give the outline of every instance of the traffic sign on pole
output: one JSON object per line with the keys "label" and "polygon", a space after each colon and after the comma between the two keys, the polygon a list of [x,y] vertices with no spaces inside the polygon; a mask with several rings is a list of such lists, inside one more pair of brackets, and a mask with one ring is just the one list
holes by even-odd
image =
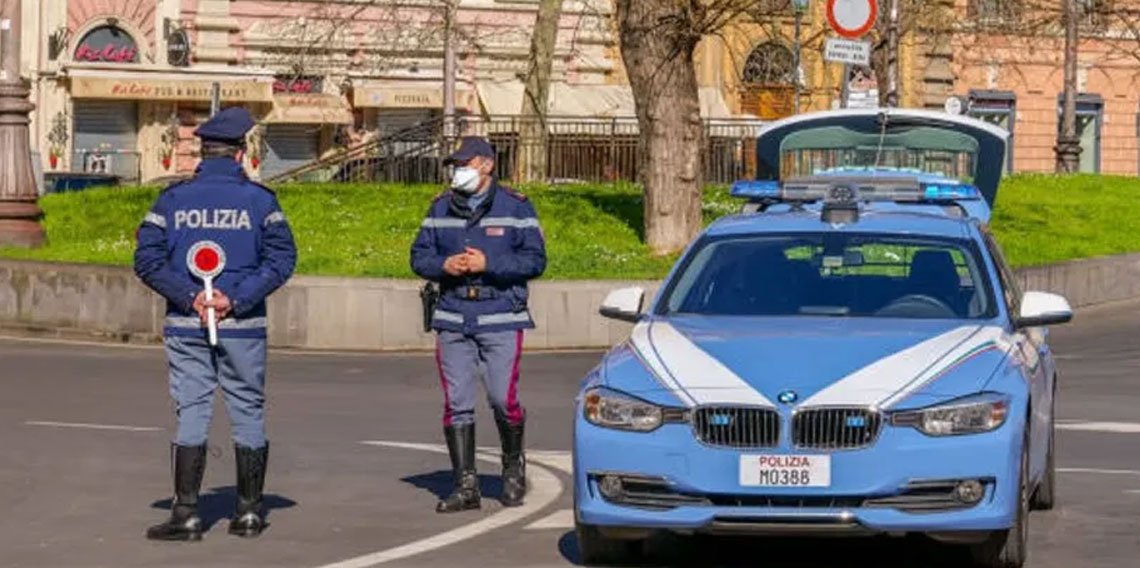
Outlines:
{"label": "traffic sign on pole", "polygon": [[827,0],[826,14],[830,27],[840,36],[851,39],[859,38],[865,34],[874,26],[877,16],[877,0]]}
{"label": "traffic sign on pole", "polygon": [[[202,280],[204,284],[206,301],[213,301],[213,279],[221,273],[225,266],[226,259],[224,251],[221,246],[212,241],[200,241],[191,246],[187,254],[187,265],[191,273]],[[217,322],[215,309],[210,306],[207,313],[210,346],[217,346]]]}
{"label": "traffic sign on pole", "polygon": [[871,42],[834,38],[827,38],[825,42],[824,60],[831,62],[836,62],[859,66],[869,66],[871,62]]}

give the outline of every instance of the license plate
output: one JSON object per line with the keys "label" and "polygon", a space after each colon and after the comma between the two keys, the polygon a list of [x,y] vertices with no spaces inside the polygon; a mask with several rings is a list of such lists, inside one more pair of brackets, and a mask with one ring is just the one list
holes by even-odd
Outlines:
{"label": "license plate", "polygon": [[755,487],[830,487],[831,468],[830,455],[793,455],[753,454],[740,456],[739,480],[740,486]]}

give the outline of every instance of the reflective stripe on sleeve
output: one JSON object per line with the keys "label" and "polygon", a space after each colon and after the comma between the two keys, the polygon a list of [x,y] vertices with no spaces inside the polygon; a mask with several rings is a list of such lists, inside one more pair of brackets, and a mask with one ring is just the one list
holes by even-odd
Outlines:
{"label": "reflective stripe on sleeve", "polygon": [[455,323],[462,324],[464,323],[464,318],[462,314],[436,309],[433,313],[433,319]]}
{"label": "reflective stripe on sleeve", "polygon": [[467,225],[467,220],[455,218],[425,218],[423,221],[421,226],[425,228],[465,228]]}
{"label": "reflective stripe on sleeve", "polygon": [[149,223],[154,225],[165,229],[168,226],[164,217],[153,212],[148,212],[144,217],[144,223]]}
{"label": "reflective stripe on sleeve", "polygon": [[263,226],[268,227],[269,225],[286,221],[284,213],[280,211],[275,211],[275,212],[268,214],[263,223]]}

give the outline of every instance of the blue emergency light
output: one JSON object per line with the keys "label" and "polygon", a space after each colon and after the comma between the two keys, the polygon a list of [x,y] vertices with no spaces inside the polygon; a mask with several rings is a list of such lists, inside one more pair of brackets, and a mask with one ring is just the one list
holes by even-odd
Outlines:
{"label": "blue emergency light", "polygon": [[781,187],[778,181],[770,180],[743,180],[734,182],[729,193],[733,197],[747,198],[754,199],[780,199],[782,195]]}
{"label": "blue emergency light", "polygon": [[982,200],[981,192],[974,186],[966,184],[946,183],[923,183],[904,186],[897,183],[876,184],[832,182],[801,183],[795,182],[785,184],[772,180],[743,180],[733,183],[729,194],[734,197],[760,201],[767,200],[794,202],[830,201],[835,198],[837,188],[841,186],[851,189],[844,192],[845,200],[858,201],[929,202],[949,202]]}

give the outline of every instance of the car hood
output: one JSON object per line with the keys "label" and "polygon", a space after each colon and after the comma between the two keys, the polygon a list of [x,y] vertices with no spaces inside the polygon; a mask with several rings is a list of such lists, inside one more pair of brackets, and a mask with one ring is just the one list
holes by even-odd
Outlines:
{"label": "car hood", "polygon": [[1011,348],[1001,327],[960,321],[868,318],[776,318],[683,316],[644,321],[636,325],[627,344],[610,356],[605,373],[607,385],[636,394],[667,393],[684,405],[727,404],[820,406],[855,405],[885,408],[914,405],[916,396],[930,402],[980,391]]}

